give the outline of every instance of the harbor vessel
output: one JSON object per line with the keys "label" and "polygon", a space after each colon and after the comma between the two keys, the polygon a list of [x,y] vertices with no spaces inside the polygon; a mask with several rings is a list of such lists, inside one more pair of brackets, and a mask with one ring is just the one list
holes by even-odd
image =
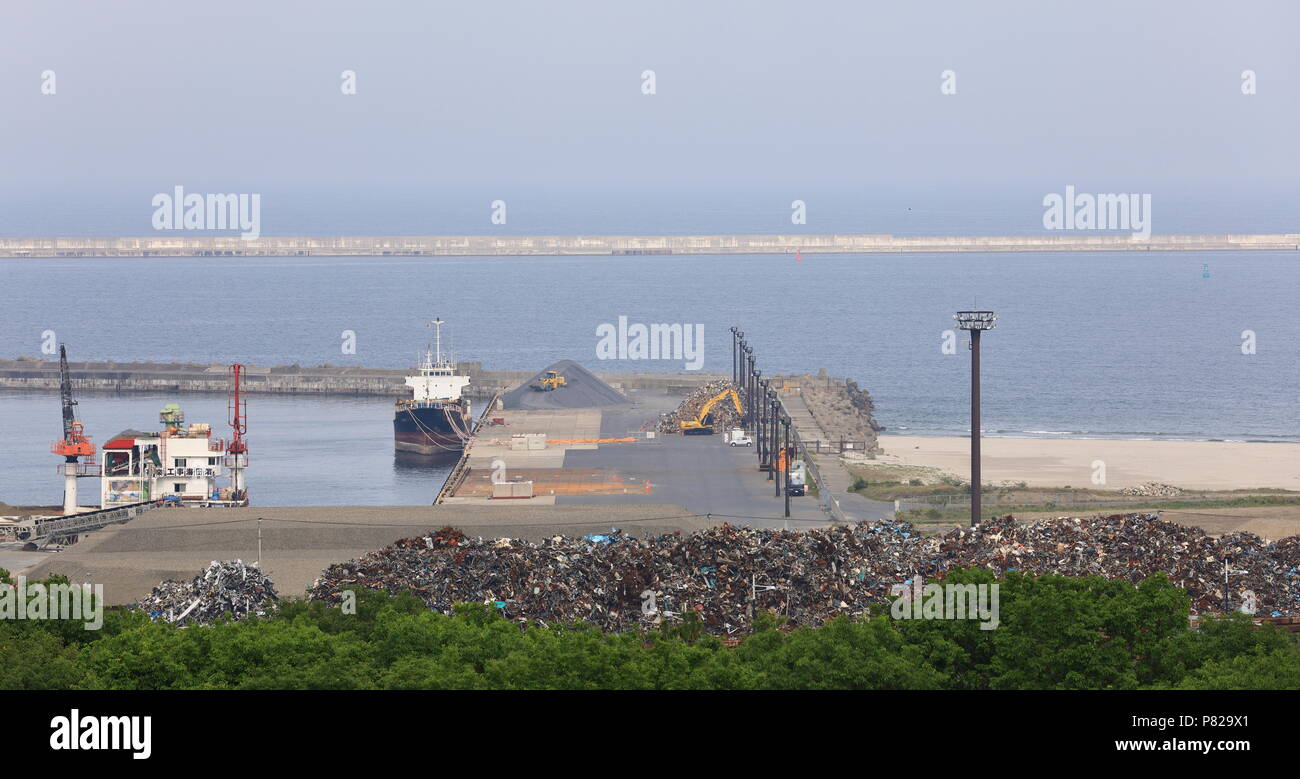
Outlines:
{"label": "harbor vessel", "polygon": [[158,416],[162,430],[150,432],[128,429],[114,436],[101,448],[101,508],[108,509],[151,501],[160,501],[164,505],[193,506],[243,506],[249,503],[243,472],[247,467],[247,449],[242,444],[242,435],[238,435],[230,442],[214,437],[211,425],[204,423],[186,424],[184,414],[177,403],[167,403]]}
{"label": "harbor vessel", "polygon": [[405,384],[411,388],[412,396],[397,400],[393,419],[395,451],[403,453],[430,456],[457,454],[463,451],[473,427],[469,400],[463,397],[464,388],[471,382],[469,376],[457,374],[455,361],[443,353],[441,339],[442,319],[436,319],[429,324],[435,329],[435,344],[426,349],[414,375],[406,377]]}

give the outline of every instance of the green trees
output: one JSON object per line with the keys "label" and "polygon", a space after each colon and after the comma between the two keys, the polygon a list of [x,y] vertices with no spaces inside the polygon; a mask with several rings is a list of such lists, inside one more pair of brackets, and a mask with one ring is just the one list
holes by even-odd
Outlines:
{"label": "green trees", "polygon": [[1188,629],[1188,597],[1160,575],[1135,584],[1093,577],[1029,576],[1012,571],[999,580],[987,569],[949,571],[947,583],[999,585],[999,626],[985,631],[978,620],[895,620],[886,605],[866,619],[838,618],[816,628],[787,629],[775,615],[759,615],[752,633],[737,644],[701,632],[698,619],[646,633],[606,634],[587,624],[522,627],[483,604],[462,604],[451,617],[428,611],[415,596],[359,590],[354,614],[318,603],[288,602],[272,617],[179,629],[131,612],[108,611],[101,631],[83,631],[78,623],[0,621],[0,689],[270,689],[852,689],[1235,688],[1300,689],[1300,645],[1294,635],[1255,626],[1243,615],[1202,620],[1197,630]]}

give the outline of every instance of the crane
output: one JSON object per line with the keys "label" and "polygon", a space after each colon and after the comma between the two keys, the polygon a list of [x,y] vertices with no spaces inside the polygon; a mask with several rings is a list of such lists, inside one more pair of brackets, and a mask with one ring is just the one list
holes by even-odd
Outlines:
{"label": "crane", "polygon": [[242,477],[242,469],[247,466],[247,444],[243,437],[247,431],[247,402],[243,395],[241,384],[244,368],[242,364],[236,363],[231,365],[232,388],[228,401],[228,422],[232,429],[232,435],[226,451],[231,467],[232,499],[238,503],[246,500],[246,493]]}
{"label": "crane", "polygon": [[80,457],[92,458],[96,452],[95,447],[85,434],[82,424],[76,420],[75,411],[76,401],[73,396],[71,378],[67,358],[65,345],[60,344],[60,390],[62,410],[62,422],[63,438],[52,445],[52,452],[66,458],[60,469],[65,478],[64,503],[64,515],[77,514],[77,477],[82,473],[91,470],[78,461]]}

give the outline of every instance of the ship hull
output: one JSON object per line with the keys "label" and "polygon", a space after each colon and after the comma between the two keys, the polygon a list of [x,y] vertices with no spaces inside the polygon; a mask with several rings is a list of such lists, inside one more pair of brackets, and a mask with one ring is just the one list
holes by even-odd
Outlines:
{"label": "ship hull", "polygon": [[456,402],[409,404],[399,405],[394,415],[394,445],[396,451],[419,455],[434,456],[461,452],[464,448],[466,436],[471,428],[466,403]]}

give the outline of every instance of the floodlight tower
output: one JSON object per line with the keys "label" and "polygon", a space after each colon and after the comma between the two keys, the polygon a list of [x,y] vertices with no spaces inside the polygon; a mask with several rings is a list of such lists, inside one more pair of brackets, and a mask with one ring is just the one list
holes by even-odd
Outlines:
{"label": "floodlight tower", "polygon": [[969,347],[972,355],[971,368],[971,527],[976,526],[981,520],[981,487],[980,458],[981,429],[980,408],[981,403],[980,388],[980,337],[982,332],[996,327],[997,316],[991,311],[959,311],[953,317],[959,328],[970,333],[971,339]]}

